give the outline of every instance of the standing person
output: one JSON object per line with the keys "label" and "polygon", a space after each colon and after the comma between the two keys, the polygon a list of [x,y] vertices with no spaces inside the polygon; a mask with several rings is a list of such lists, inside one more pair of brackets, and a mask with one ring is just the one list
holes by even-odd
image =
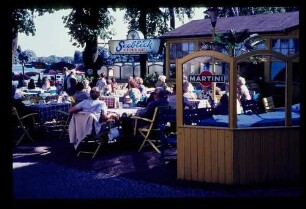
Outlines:
{"label": "standing person", "polygon": [[63,86],[64,84],[63,89],[63,90],[67,92],[67,80],[69,77],[70,73],[67,67],[65,67],[63,68],[64,74],[64,81]]}
{"label": "standing person", "polygon": [[69,77],[67,77],[67,91],[66,91],[69,96],[73,96],[76,91],[76,87],[77,81],[75,74],[76,76],[76,72],[75,69],[72,69],[70,73]]}

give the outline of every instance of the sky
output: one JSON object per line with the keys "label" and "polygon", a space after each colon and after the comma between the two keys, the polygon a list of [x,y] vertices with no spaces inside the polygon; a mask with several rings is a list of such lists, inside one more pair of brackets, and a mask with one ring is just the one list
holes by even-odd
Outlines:
{"label": "sky", "polygon": [[[69,14],[70,10],[59,10],[52,14],[45,14],[39,17],[36,17],[35,22],[36,31],[35,36],[30,35],[28,36],[23,33],[19,33],[18,38],[18,43],[21,47],[22,51],[27,50],[33,50],[37,57],[54,55],[60,57],[68,56],[73,57],[75,50],[83,51],[83,48],[78,48],[72,45],[71,39],[68,33],[68,29],[65,28],[63,23],[62,16]],[[112,27],[117,34],[111,39],[116,40],[125,40],[128,32],[127,24],[125,24],[123,19],[124,11],[117,10],[116,12],[111,12],[116,19],[115,23]],[[203,19],[203,14],[204,8],[195,8],[195,14],[193,19]],[[177,27],[183,24],[177,21],[175,26]],[[190,22],[186,17],[185,23]]]}

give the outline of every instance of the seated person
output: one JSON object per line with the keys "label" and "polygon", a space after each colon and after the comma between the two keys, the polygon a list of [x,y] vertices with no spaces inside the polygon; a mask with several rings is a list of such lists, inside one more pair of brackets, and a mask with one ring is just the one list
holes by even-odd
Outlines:
{"label": "seated person", "polygon": [[28,89],[35,89],[36,88],[34,79],[30,79],[29,83],[28,84]]}
{"label": "seated person", "polygon": [[111,88],[112,88],[111,92],[115,94],[116,94],[116,90],[120,89],[119,88],[119,86],[117,82],[115,77],[112,77],[111,80]]}
{"label": "seated person", "polygon": [[237,88],[238,93],[238,97],[239,101],[244,100],[251,100],[251,97],[248,87],[246,86],[246,82],[244,78],[240,76],[239,75],[237,83],[238,89]]}
{"label": "seated person", "polygon": [[106,81],[106,85],[103,86],[103,90],[102,91],[104,96],[110,96],[112,92],[112,81],[109,77]]}
{"label": "seated person", "polygon": [[164,88],[162,87],[156,87],[154,93],[153,92],[154,98],[154,100],[149,103],[148,104],[145,109],[140,110],[142,111],[137,112],[137,116],[141,117],[150,118],[150,120],[153,116],[153,112],[154,114],[155,107],[164,106],[168,106],[169,104],[166,94],[166,92]]}
{"label": "seated person", "polygon": [[51,87],[49,78],[47,77],[43,77],[42,81],[43,83],[41,87],[41,89],[48,91],[50,88]]}
{"label": "seated person", "polygon": [[228,96],[227,94],[223,94],[220,99],[220,101],[217,105],[215,110],[216,112],[214,113],[218,114],[223,115],[228,115]]}
{"label": "seated person", "polygon": [[82,101],[86,99],[90,99],[90,95],[86,92],[85,92],[83,83],[79,82],[76,85],[76,91],[74,95],[73,96],[74,99],[77,103]]}
{"label": "seated person", "polygon": [[134,79],[130,79],[129,81],[130,89],[122,96],[124,97],[129,96],[130,99],[133,105],[136,105],[140,100],[142,96],[140,90],[138,88],[136,81]]}
{"label": "seated person", "polygon": [[82,101],[69,109],[69,113],[76,113],[80,111],[90,112],[94,114],[97,117],[98,121],[103,122],[109,119],[113,118],[117,118],[117,115],[113,113],[108,114],[107,111],[107,106],[105,102],[100,100],[99,101],[100,93],[98,87],[93,87],[90,92],[90,99],[87,99]]}
{"label": "seated person", "polygon": [[[174,83],[173,89],[173,93],[169,98],[169,105],[170,105],[172,109],[176,109],[176,86]],[[189,109],[187,108],[191,109],[194,108],[192,104],[187,98],[186,96],[183,96],[184,109]],[[184,82],[183,85],[183,92],[184,94],[187,90],[189,85],[188,83],[190,82]]]}
{"label": "seated person", "polygon": [[84,89],[83,90],[87,93],[88,93],[89,96],[90,92],[91,88],[89,84],[90,84],[89,80],[88,79],[84,79],[82,83],[83,83],[83,87]]}
{"label": "seated person", "polygon": [[239,75],[237,82],[237,114],[241,114],[243,111],[242,105],[247,101],[251,100],[252,99],[248,88],[246,85],[246,82],[244,78],[240,76]]}

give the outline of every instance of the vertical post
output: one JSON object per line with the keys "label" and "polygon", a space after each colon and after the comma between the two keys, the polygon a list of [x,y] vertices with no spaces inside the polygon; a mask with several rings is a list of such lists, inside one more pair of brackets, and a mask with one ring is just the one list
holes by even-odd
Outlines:
{"label": "vertical post", "polygon": [[[216,98],[216,93],[215,91],[216,87],[216,83],[214,82],[213,81],[212,90],[213,95],[212,96],[215,104]],[[216,71],[215,66],[215,57],[213,57],[212,66],[212,72],[214,76],[215,73],[215,69]],[[214,41],[215,33],[215,25],[213,25],[212,30],[212,41]]]}
{"label": "vertical post", "polygon": [[25,63],[24,65],[24,60],[22,60],[22,77],[23,75],[22,80],[22,86],[24,83],[24,69]]}
{"label": "vertical post", "polygon": [[[212,43],[215,37],[215,29],[217,21],[217,14],[219,10],[217,7],[211,7],[213,8],[209,8],[207,11],[209,14],[210,20],[211,18],[212,32]],[[215,95],[216,95],[215,91],[216,87],[216,83],[214,81],[212,87],[213,96],[213,100],[215,100]],[[212,67],[212,73],[215,74],[215,59],[213,56]]]}

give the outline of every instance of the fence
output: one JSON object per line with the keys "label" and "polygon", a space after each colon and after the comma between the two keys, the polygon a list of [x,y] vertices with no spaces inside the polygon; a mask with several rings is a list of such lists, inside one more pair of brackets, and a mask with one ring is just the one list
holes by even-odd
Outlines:
{"label": "fence", "polygon": [[[102,72],[104,72],[110,77],[114,77],[118,80],[123,80],[127,79],[131,76],[140,76],[140,64],[138,63],[120,63],[116,64],[107,66],[102,66],[100,70],[98,70],[98,72],[99,76]],[[147,69],[147,74],[150,74],[156,71],[159,75],[164,74],[164,69],[163,62],[148,62]]]}

